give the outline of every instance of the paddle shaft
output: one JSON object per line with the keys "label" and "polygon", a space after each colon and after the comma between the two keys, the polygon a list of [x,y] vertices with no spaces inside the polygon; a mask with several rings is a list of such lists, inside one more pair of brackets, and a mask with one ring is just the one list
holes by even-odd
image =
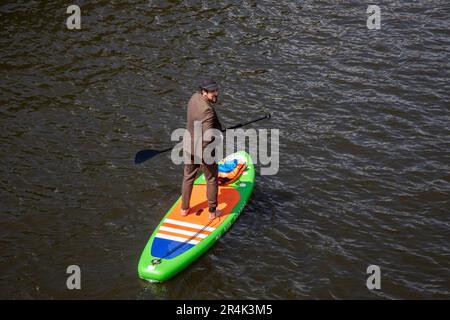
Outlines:
{"label": "paddle shaft", "polygon": [[263,120],[267,118],[270,118],[270,114],[267,114],[266,116],[250,121],[243,124],[239,124],[222,130],[222,132],[225,132],[226,130],[239,128],[255,122]]}
{"label": "paddle shaft", "polygon": [[[159,154],[164,153],[168,151],[170,151],[176,146],[173,146],[163,150],[142,150],[137,153],[135,157],[135,162],[136,164],[141,163]],[[270,113],[265,116],[248,122],[242,124],[242,123],[222,130],[222,132],[226,132],[224,131],[242,127],[252,123],[266,119],[270,119]]]}

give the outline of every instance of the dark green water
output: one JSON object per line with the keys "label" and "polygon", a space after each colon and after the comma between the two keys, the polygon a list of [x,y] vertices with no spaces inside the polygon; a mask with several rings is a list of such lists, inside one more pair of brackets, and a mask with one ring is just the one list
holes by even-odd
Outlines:
{"label": "dark green water", "polygon": [[[450,102],[450,6],[447,1],[381,1],[381,30],[366,29],[368,3],[363,1],[184,1],[76,1],[81,9],[81,31],[66,29],[68,1],[3,1],[0,7],[0,184],[1,204],[0,227],[0,298],[7,299],[269,299],[450,299],[450,248]],[[133,164],[134,154],[141,149],[170,147],[170,132],[185,125],[185,106],[199,79],[206,74],[216,77],[222,88],[217,110],[223,125],[230,126],[271,111],[272,120],[255,124],[253,128],[280,129],[280,172],[274,176],[257,176],[253,198],[233,227],[207,254],[166,284],[149,284],[137,278],[137,262],[150,234],[179,195],[182,171],[164,154],[138,167]],[[82,289],[71,291],[66,288],[66,268],[73,264],[81,266]],[[373,264],[381,267],[381,289],[370,291],[366,286],[366,268]]]}

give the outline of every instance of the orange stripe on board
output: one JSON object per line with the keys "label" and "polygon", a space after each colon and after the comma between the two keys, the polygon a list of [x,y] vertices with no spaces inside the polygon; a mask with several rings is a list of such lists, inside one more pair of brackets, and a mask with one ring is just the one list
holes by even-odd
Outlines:
{"label": "orange stripe on board", "polygon": [[197,232],[208,235],[209,233],[210,235],[211,231],[205,230],[201,230],[184,226],[177,225],[169,223],[164,222],[162,225],[167,227],[174,228],[187,231],[193,232],[197,233]]}
{"label": "orange stripe on board", "polygon": [[194,232],[181,229],[168,227],[164,226],[159,227],[159,231],[164,231],[176,233],[190,237],[196,237],[204,239],[205,238],[209,235],[198,232]]}
{"label": "orange stripe on board", "polygon": [[198,237],[194,237],[182,234],[169,231],[162,230],[158,230],[158,233],[163,234],[175,236],[182,238],[183,238],[187,241],[188,240],[195,240],[200,241],[204,239]]}

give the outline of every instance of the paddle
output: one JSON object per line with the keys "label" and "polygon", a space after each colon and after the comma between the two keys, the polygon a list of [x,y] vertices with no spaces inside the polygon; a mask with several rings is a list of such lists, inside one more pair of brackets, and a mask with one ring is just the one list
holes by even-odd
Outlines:
{"label": "paddle", "polygon": [[[139,164],[152,158],[159,154],[172,150],[174,146],[171,147],[163,150],[156,150],[148,149],[142,150],[136,153],[135,158],[135,164]],[[260,121],[266,119],[270,119],[270,113],[269,113],[263,117],[247,122],[242,124],[238,124],[234,126],[222,130],[223,133],[227,130],[239,128],[255,122]]]}

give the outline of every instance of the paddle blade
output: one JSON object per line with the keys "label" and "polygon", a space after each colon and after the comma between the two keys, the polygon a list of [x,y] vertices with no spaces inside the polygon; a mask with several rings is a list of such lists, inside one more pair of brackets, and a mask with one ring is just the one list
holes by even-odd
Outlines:
{"label": "paddle blade", "polygon": [[138,164],[143,162],[155,156],[160,153],[160,151],[154,150],[142,150],[138,152],[137,152],[135,156],[135,164]]}

